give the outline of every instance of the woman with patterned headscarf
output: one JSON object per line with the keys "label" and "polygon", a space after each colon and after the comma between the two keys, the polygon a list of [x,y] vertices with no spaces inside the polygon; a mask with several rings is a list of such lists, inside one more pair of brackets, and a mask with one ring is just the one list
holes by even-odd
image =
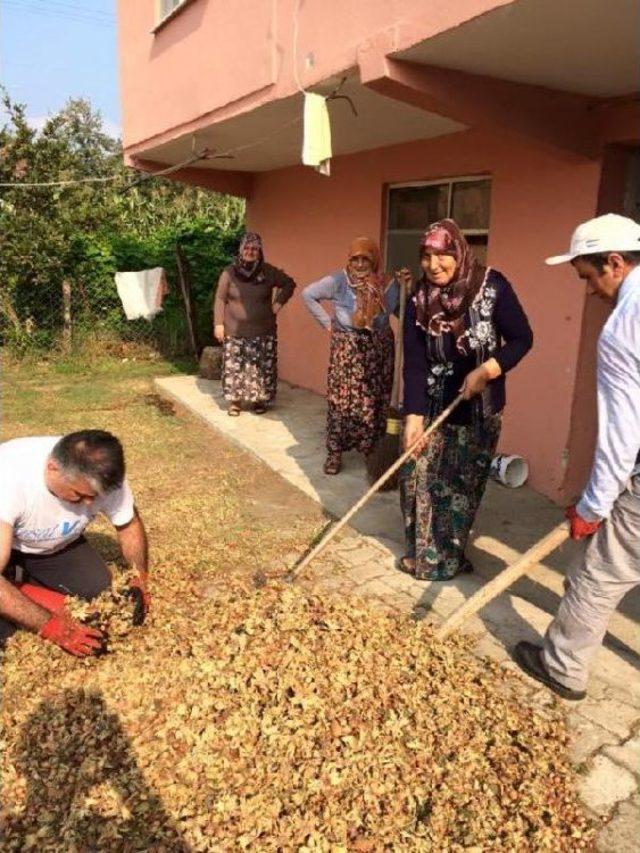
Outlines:
{"label": "woman with patterned headscarf", "polygon": [[295,292],[295,282],[281,270],[265,262],[261,238],[257,233],[246,232],[241,240],[236,258],[220,275],[214,301],[214,335],[223,345],[223,368],[222,385],[230,416],[239,416],[242,402],[252,403],[255,414],[263,414],[277,393],[277,336],[276,315]]}
{"label": "woman with patterned headscarf", "polygon": [[[324,468],[325,473],[334,475],[340,472],[343,452],[354,449],[368,455],[385,432],[393,375],[393,335],[389,323],[389,314],[395,310],[398,299],[398,286],[395,280],[387,286],[380,272],[380,253],[377,244],[366,237],[355,239],[350,247],[346,268],[307,286],[303,291],[303,300],[313,316],[331,335],[328,381],[328,411],[326,440],[328,453]],[[322,306],[322,300],[333,304],[333,319]]]}
{"label": "woman with patterned headscarf", "polygon": [[454,220],[444,219],[429,226],[420,243],[421,276],[407,305],[404,330],[404,385],[405,447],[413,445],[427,425],[463,391],[464,400],[400,473],[401,505],[405,522],[406,552],[399,567],[421,580],[449,580],[459,572],[473,570],[464,552],[469,533],[485,488],[501,427],[502,412],[505,405],[505,376],[531,348],[533,339],[528,320],[509,281],[499,272],[479,263]]}

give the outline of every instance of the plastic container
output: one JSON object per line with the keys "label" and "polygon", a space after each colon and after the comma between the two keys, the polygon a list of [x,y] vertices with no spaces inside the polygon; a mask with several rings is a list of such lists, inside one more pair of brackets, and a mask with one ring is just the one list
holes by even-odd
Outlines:
{"label": "plastic container", "polygon": [[493,459],[491,465],[490,473],[493,479],[505,486],[511,488],[517,488],[522,486],[528,478],[529,472],[528,462],[523,458],[516,455],[497,454]]}

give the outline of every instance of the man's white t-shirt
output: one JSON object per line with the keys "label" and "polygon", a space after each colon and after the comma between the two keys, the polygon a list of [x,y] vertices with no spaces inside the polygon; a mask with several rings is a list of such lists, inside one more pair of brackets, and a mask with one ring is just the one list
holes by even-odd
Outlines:
{"label": "man's white t-shirt", "polygon": [[115,526],[122,526],[131,521],[134,515],[134,503],[132,493],[126,479],[120,487],[103,496],[97,496],[91,505],[64,501],[50,493],[45,484],[45,471],[47,460],[60,436],[19,438],[0,444],[0,519],[13,527],[13,548],[26,553],[47,554],[61,550],[80,537],[88,524],[100,513],[105,514]]}

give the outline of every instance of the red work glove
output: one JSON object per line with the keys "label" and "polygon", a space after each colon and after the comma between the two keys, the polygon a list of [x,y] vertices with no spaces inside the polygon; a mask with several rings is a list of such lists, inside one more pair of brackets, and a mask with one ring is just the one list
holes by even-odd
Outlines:
{"label": "red work glove", "polygon": [[570,535],[572,539],[579,540],[592,535],[596,532],[600,525],[601,521],[592,522],[584,520],[578,513],[575,505],[568,507],[565,513],[565,517],[570,520]]}
{"label": "red work glove", "polygon": [[32,601],[52,613],[56,613],[63,609],[65,605],[67,596],[54,590],[28,583],[17,585],[20,592]]}
{"label": "red work glove", "polygon": [[41,629],[39,635],[43,638],[58,645],[70,654],[81,657],[102,653],[105,649],[106,638],[99,630],[88,627],[73,619],[65,610],[54,613]]}
{"label": "red work glove", "polygon": [[148,614],[151,604],[151,597],[148,588],[148,574],[145,572],[140,572],[136,578],[131,582],[130,589],[130,594],[134,601],[135,607],[132,621],[135,626],[139,626],[143,624]]}

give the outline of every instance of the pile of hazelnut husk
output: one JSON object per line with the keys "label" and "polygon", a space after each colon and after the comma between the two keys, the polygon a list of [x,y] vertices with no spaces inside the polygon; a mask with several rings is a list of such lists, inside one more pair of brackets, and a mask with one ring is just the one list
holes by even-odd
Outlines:
{"label": "pile of hazelnut husk", "polygon": [[73,597],[67,599],[66,608],[73,617],[84,624],[101,631],[105,638],[104,653],[113,652],[122,647],[135,625],[135,602],[131,595],[131,583],[138,573],[132,570],[124,572],[114,570],[112,574],[113,580],[111,588],[103,592],[95,599],[88,601]]}
{"label": "pile of hazelnut husk", "polygon": [[174,566],[158,571],[152,614],[143,627],[127,631],[111,654],[83,663],[24,632],[12,639],[5,651],[0,766],[3,793],[1,834],[3,851],[332,851],[575,851],[592,849],[594,832],[578,801],[567,753],[567,738],[560,709],[523,702],[521,679],[492,662],[474,657],[461,636],[438,642],[427,626],[370,607],[357,599],[334,597],[272,582],[258,589],[236,577],[200,586]]}

